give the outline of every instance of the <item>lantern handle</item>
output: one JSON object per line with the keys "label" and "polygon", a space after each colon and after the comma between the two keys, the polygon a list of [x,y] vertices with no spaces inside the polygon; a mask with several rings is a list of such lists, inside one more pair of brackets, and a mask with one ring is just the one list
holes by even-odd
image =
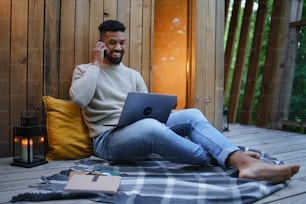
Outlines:
{"label": "lantern handle", "polygon": [[[22,111],[21,114],[21,125],[24,126],[28,126],[37,125],[38,123],[38,112],[34,105],[33,104],[29,104],[27,105],[25,111],[24,109],[20,110]],[[32,111],[29,111],[31,110],[27,107],[31,107]]]}

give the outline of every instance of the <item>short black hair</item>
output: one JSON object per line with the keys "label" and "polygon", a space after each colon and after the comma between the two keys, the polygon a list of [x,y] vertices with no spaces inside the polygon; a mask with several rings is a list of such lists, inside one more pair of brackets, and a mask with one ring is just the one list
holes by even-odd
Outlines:
{"label": "short black hair", "polygon": [[120,22],[116,20],[107,20],[103,22],[99,25],[99,27],[98,28],[100,32],[100,33],[104,33],[108,31],[115,32],[119,31],[124,32],[125,32],[126,27]]}

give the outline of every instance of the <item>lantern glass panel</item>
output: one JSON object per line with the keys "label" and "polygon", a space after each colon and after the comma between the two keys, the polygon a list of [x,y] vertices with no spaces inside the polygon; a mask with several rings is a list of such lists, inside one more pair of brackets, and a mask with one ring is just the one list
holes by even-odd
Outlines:
{"label": "lantern glass panel", "polygon": [[32,167],[46,163],[45,156],[45,149],[46,145],[45,136],[46,131],[44,126],[34,125],[32,126],[22,126],[14,127],[13,130],[14,135],[13,136],[13,164],[11,165],[26,167]]}

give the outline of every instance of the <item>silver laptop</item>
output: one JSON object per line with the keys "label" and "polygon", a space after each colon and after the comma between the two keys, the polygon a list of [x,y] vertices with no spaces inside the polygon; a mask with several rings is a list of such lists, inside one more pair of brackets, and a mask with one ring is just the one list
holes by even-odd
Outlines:
{"label": "silver laptop", "polygon": [[125,126],[142,119],[147,118],[153,118],[163,123],[166,123],[171,112],[177,105],[177,96],[173,95],[160,94],[148,93],[142,93],[130,92],[127,96],[125,103],[118,122],[117,127],[121,127]]}

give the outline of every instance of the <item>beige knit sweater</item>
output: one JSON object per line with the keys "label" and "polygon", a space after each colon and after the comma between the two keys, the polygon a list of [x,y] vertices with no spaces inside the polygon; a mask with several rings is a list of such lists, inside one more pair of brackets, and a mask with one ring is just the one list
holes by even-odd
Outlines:
{"label": "beige knit sweater", "polygon": [[86,123],[89,129],[90,136],[93,137],[103,132],[113,128],[117,123],[128,92],[148,92],[145,84],[139,72],[125,66],[122,63],[118,65],[113,65],[101,64],[100,67],[92,64],[84,64],[76,66],[72,78],[72,83],[69,92],[71,99],[82,108],[83,116]]}

